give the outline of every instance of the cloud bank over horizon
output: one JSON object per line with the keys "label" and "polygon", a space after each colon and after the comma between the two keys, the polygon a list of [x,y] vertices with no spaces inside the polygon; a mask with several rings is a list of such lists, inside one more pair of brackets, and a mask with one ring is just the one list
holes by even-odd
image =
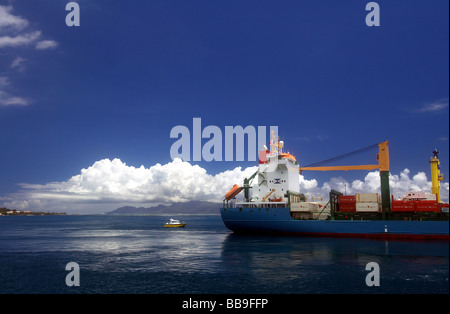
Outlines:
{"label": "cloud bank over horizon", "polygon": [[[42,184],[21,183],[19,191],[0,198],[1,206],[13,209],[24,210],[62,211],[74,212],[81,211],[97,212],[100,208],[112,210],[120,205],[147,206],[177,202],[184,202],[192,200],[221,202],[226,192],[235,184],[241,185],[244,178],[248,177],[257,170],[256,166],[243,169],[239,167],[213,175],[207,173],[205,169],[197,165],[193,165],[178,158],[164,165],[158,163],[148,168],[141,166],[137,168],[126,164],[118,158],[97,160],[92,166],[83,169],[76,175],[65,181]],[[315,179],[308,180],[300,174],[300,191],[307,195],[310,200],[312,196],[322,196],[326,199],[331,188],[348,194],[363,193],[379,193],[380,187],[379,171],[374,171],[368,173],[362,180],[358,179],[350,182],[341,177],[333,177],[328,181],[321,184]],[[423,171],[411,176],[410,169],[405,169],[399,174],[390,174],[390,181],[391,192],[396,198],[403,195],[409,191],[431,191],[431,183]],[[444,202],[449,200],[449,182],[444,182],[441,186],[441,197]]]}

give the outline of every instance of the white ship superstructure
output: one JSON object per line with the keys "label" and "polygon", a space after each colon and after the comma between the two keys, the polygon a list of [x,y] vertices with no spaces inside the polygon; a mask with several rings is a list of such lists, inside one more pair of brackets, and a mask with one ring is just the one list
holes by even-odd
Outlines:
{"label": "white ship superstructure", "polygon": [[265,147],[259,153],[260,158],[256,184],[252,186],[252,196],[251,200],[258,203],[273,202],[288,202],[288,192],[299,193],[299,166],[294,156],[289,153],[283,153],[283,141],[279,141],[272,133],[272,137],[270,147],[270,151]]}

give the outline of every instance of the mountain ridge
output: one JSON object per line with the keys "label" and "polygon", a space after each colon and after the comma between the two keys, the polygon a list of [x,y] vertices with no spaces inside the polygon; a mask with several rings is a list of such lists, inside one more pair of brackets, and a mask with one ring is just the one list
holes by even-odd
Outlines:
{"label": "mountain ridge", "polygon": [[144,207],[124,206],[105,213],[107,214],[115,215],[138,214],[142,215],[149,214],[219,214],[220,212],[221,203],[217,203],[206,201],[190,201],[186,202],[176,202],[169,205],[159,205],[151,207]]}

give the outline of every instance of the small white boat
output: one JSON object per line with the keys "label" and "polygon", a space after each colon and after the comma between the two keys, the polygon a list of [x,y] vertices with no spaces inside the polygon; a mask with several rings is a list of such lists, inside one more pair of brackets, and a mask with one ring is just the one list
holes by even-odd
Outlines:
{"label": "small white boat", "polygon": [[187,224],[183,222],[181,222],[178,220],[170,218],[169,222],[166,222],[164,225],[164,227],[169,227],[176,228],[183,227]]}

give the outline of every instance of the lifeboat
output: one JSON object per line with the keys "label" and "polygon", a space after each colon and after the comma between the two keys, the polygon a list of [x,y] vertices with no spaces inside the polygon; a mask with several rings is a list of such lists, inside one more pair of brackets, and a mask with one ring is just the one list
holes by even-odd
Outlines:
{"label": "lifeboat", "polygon": [[233,198],[242,191],[243,187],[238,186],[240,185],[235,184],[230,190],[230,191],[226,193],[225,198],[228,201]]}
{"label": "lifeboat", "polygon": [[280,154],[281,158],[286,158],[290,159],[295,162],[296,162],[296,160],[295,156],[291,155],[293,154],[287,153],[282,153]]}
{"label": "lifeboat", "polygon": [[282,200],[282,198],[275,198],[273,199],[269,199],[270,202],[281,202]]}

